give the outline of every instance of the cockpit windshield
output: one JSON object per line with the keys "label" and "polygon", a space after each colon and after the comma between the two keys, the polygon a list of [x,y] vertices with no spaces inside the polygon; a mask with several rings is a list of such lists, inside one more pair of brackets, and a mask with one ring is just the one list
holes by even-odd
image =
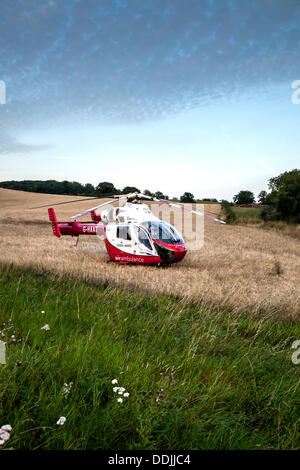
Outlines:
{"label": "cockpit windshield", "polygon": [[183,243],[183,240],[175,228],[171,225],[166,222],[162,221],[148,221],[141,224],[144,228],[146,228],[149,233],[151,238],[165,243]]}

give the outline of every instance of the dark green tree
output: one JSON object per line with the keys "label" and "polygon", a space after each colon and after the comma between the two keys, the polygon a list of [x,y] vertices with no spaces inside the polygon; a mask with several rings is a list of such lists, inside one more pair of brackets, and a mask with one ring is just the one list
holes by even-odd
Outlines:
{"label": "dark green tree", "polygon": [[66,180],[65,179],[62,183],[62,194],[70,194],[70,183]]}
{"label": "dark green tree", "polygon": [[264,190],[262,190],[258,195],[258,202],[261,204],[265,204],[267,195],[267,192]]}
{"label": "dark green tree", "polygon": [[255,202],[255,197],[253,193],[253,192],[246,190],[242,190],[237,194],[233,197],[234,204],[235,203],[239,205],[244,204],[250,204]]}
{"label": "dark green tree", "polygon": [[102,182],[98,184],[96,188],[96,195],[99,197],[104,197],[112,195],[117,193],[117,191],[113,184],[109,182]]}
{"label": "dark green tree", "polygon": [[74,181],[70,183],[70,194],[79,195],[84,193],[84,186],[78,182]]}
{"label": "dark green tree", "polygon": [[138,188],[134,187],[126,186],[124,189],[123,187],[122,194],[133,193],[140,193],[140,190]]}
{"label": "dark green tree", "polygon": [[195,202],[194,196],[193,194],[189,192],[185,192],[180,198],[180,201],[184,203],[191,203]]}
{"label": "dark green tree", "polygon": [[154,197],[158,199],[164,199],[168,200],[169,199],[168,196],[163,194],[162,192],[158,191],[154,193]]}
{"label": "dark green tree", "polygon": [[268,183],[268,186],[271,191],[266,198],[266,204],[270,205],[277,213],[277,218],[293,222],[300,222],[300,170],[295,169],[288,172],[285,172],[276,177],[271,178]]}
{"label": "dark green tree", "polygon": [[268,182],[268,186],[271,191],[271,192],[276,191],[287,188],[285,187],[287,186],[294,185],[294,187],[298,187],[300,175],[300,170],[298,169],[293,169],[293,170],[286,172],[283,173],[276,177],[270,178]]}
{"label": "dark green tree", "polygon": [[95,193],[95,188],[92,184],[88,183],[84,185],[84,191],[85,195],[89,196],[91,195],[92,197]]}

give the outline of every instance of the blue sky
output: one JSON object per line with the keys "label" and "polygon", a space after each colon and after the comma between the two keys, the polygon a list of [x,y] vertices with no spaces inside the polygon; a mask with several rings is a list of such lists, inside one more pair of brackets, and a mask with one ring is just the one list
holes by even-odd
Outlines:
{"label": "blue sky", "polygon": [[129,184],[174,196],[190,190],[197,197],[231,198],[241,189],[248,189],[256,193],[267,188],[267,179],[284,171],[299,167],[299,140],[300,106],[292,103],[292,82],[300,79],[300,12],[298,0],[84,0],[0,0],[0,79],[6,83],[6,104],[0,106],[0,180],[19,179],[64,179],[97,184],[101,181],[112,181],[119,189]]}

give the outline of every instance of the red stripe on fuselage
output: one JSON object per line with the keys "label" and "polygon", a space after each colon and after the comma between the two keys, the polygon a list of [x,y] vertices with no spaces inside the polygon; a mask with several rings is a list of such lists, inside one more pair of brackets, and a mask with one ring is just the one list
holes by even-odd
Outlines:
{"label": "red stripe on fuselage", "polygon": [[158,256],[152,256],[127,253],[123,251],[116,247],[107,240],[109,239],[105,239],[106,246],[107,250],[109,256],[112,260],[121,264],[169,264],[177,262],[183,259],[187,251],[184,244],[177,245],[173,244],[169,244],[157,242],[171,249],[175,252],[174,258],[169,262],[164,261]]}

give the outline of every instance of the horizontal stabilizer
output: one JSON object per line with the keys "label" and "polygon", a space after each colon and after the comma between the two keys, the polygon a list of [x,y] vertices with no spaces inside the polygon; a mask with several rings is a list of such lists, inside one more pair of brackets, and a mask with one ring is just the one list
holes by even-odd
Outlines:
{"label": "horizontal stabilizer", "polygon": [[102,219],[101,218],[100,214],[96,214],[95,210],[92,210],[91,213],[91,217],[94,222],[98,222]]}

